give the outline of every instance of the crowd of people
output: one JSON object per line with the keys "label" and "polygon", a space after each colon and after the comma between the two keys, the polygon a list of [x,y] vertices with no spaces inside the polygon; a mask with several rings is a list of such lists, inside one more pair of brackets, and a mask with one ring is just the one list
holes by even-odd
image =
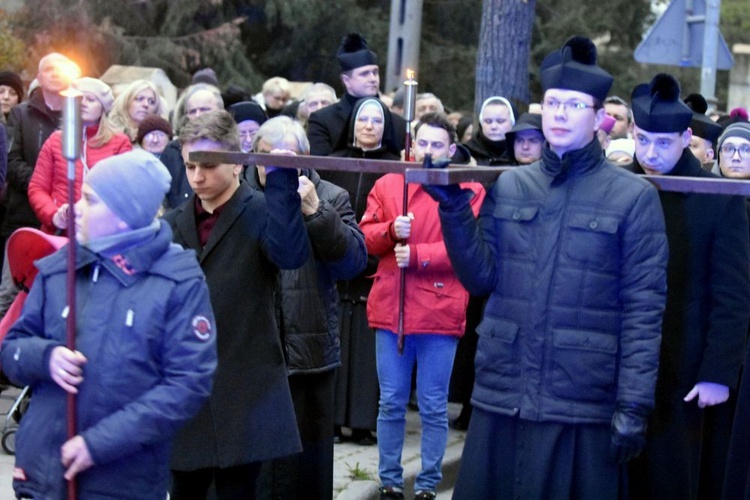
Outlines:
{"label": "crowd of people", "polygon": [[[576,36],[548,55],[540,67],[543,99],[522,112],[504,96],[487,97],[476,115],[451,109],[432,93],[416,94],[413,123],[405,122],[403,90],[381,92],[378,58],[361,35],[351,32],[336,50],[344,93],[317,82],[295,97],[286,78],[269,78],[258,92],[222,84],[213,69],[198,70],[171,110],[156,84],[140,79],[115,90],[97,77],[68,78],[63,67],[75,64],[59,52],[44,56],[28,89],[17,73],[0,71],[0,181],[5,183],[0,234],[5,248],[0,285],[0,316],[17,300],[25,302],[0,348],[1,368],[12,384],[31,386],[33,398],[18,432],[14,487],[18,498],[58,498],[74,480],[82,497],[206,499],[332,498],[334,444],[345,439],[379,448],[380,499],[405,498],[402,459],[407,407],[415,405],[420,414],[422,468],[415,481],[413,497],[422,500],[436,497],[449,426],[468,432],[453,498],[618,498],[647,499],[750,498],[750,377],[744,376],[750,318],[750,203],[742,197],[656,190],[642,175],[750,179],[750,123],[745,109],[709,116],[706,100],[699,93],[686,96],[674,76],[662,73],[635,88],[627,100],[610,94],[613,77],[598,65],[595,44]],[[226,151],[384,160],[404,159],[406,127],[412,128],[411,160],[431,169],[453,164],[508,168],[493,182],[438,185],[405,184],[403,174],[280,168],[276,166],[195,161],[191,152]],[[39,274],[31,288],[14,281],[6,240],[21,227],[71,241],[38,264]],[[61,126],[62,92],[68,88],[81,94],[81,142],[71,207]],[[75,250],[76,348],[66,347],[66,258]],[[66,394],[76,395],[78,424],[75,436],[65,435]],[[448,422],[448,401],[462,403],[461,416]],[[76,235],[66,234],[74,217]]]}

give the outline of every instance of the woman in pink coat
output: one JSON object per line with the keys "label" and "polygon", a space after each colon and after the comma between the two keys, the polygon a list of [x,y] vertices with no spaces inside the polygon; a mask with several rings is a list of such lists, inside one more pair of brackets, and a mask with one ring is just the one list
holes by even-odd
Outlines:
{"label": "woman in pink coat", "polygon": [[[82,141],[80,157],[76,162],[75,187],[75,200],[80,199],[83,179],[91,168],[104,158],[130,151],[132,147],[128,136],[114,128],[107,119],[107,114],[112,107],[114,100],[110,86],[97,79],[85,77],[74,81],[70,86],[83,94],[81,103]],[[67,162],[62,153],[62,132],[58,130],[53,133],[42,146],[29,184],[28,195],[30,203],[41,224],[41,230],[51,234],[64,234],[67,225],[68,209],[68,193]]]}

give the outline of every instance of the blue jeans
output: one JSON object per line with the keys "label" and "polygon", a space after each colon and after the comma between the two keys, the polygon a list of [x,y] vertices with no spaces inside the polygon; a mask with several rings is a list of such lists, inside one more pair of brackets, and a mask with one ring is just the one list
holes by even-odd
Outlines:
{"label": "blue jeans", "polygon": [[403,469],[401,462],[406,422],[405,413],[410,394],[413,365],[417,362],[417,395],[422,428],[421,450],[422,470],[415,480],[415,490],[435,491],[442,477],[441,466],[446,446],[448,430],[447,405],[448,390],[458,338],[453,336],[430,334],[415,334],[406,336],[403,355],[398,354],[396,334],[379,328],[376,332],[377,368],[380,391],[379,412],[377,422],[377,430],[379,457],[379,475],[382,485],[403,488]]}

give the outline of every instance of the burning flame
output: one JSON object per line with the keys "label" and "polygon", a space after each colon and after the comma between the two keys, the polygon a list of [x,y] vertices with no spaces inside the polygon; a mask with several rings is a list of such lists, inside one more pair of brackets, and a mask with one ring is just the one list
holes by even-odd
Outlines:
{"label": "burning flame", "polygon": [[413,80],[415,75],[415,72],[412,70],[407,68],[406,75],[409,80]]}
{"label": "burning flame", "polygon": [[81,76],[81,69],[75,62],[71,61],[59,61],[57,63],[59,72],[62,74],[66,81],[69,83]]}

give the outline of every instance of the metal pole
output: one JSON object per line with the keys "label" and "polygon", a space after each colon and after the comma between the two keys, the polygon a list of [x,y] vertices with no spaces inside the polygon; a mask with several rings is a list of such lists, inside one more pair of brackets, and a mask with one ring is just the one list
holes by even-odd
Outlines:
{"label": "metal pole", "polygon": [[721,4],[721,0],[707,0],[704,30],[702,63],[701,82],[700,92],[706,99],[709,104],[709,109],[713,109],[717,100],[715,94],[716,79],[718,52],[718,43],[720,35],[719,26],[719,21]]}
{"label": "metal pole", "polygon": [[[66,347],[72,351],[76,349],[76,300],[75,286],[76,256],[75,218],[74,214],[75,196],[75,171],[76,161],[80,156],[80,149],[82,129],[80,112],[81,94],[69,88],[64,94],[65,98],[63,112],[63,156],[67,159],[68,203],[67,233],[69,240],[68,245],[66,286],[67,292],[66,343]],[[76,402],[75,394],[67,393],[67,439],[69,440],[77,435]],[[71,479],[68,483],[68,500],[75,500],[77,496],[75,479]]]}
{"label": "metal pole", "polygon": [[[418,83],[414,78],[414,71],[408,70],[407,80],[403,82],[405,87],[404,105],[405,133],[405,161],[411,162],[411,122],[413,121],[415,113],[415,106]],[[397,343],[399,355],[403,353],[405,337],[404,326],[405,295],[406,281],[406,267],[400,268],[400,277],[398,323],[398,338]],[[408,183],[404,174],[403,196],[402,205],[402,216],[408,216]],[[405,240],[400,243],[406,244]]]}
{"label": "metal pole", "polygon": [[423,0],[391,0],[391,5],[387,62],[384,85],[384,90],[388,92],[398,87],[406,68],[418,68],[419,62]]}

